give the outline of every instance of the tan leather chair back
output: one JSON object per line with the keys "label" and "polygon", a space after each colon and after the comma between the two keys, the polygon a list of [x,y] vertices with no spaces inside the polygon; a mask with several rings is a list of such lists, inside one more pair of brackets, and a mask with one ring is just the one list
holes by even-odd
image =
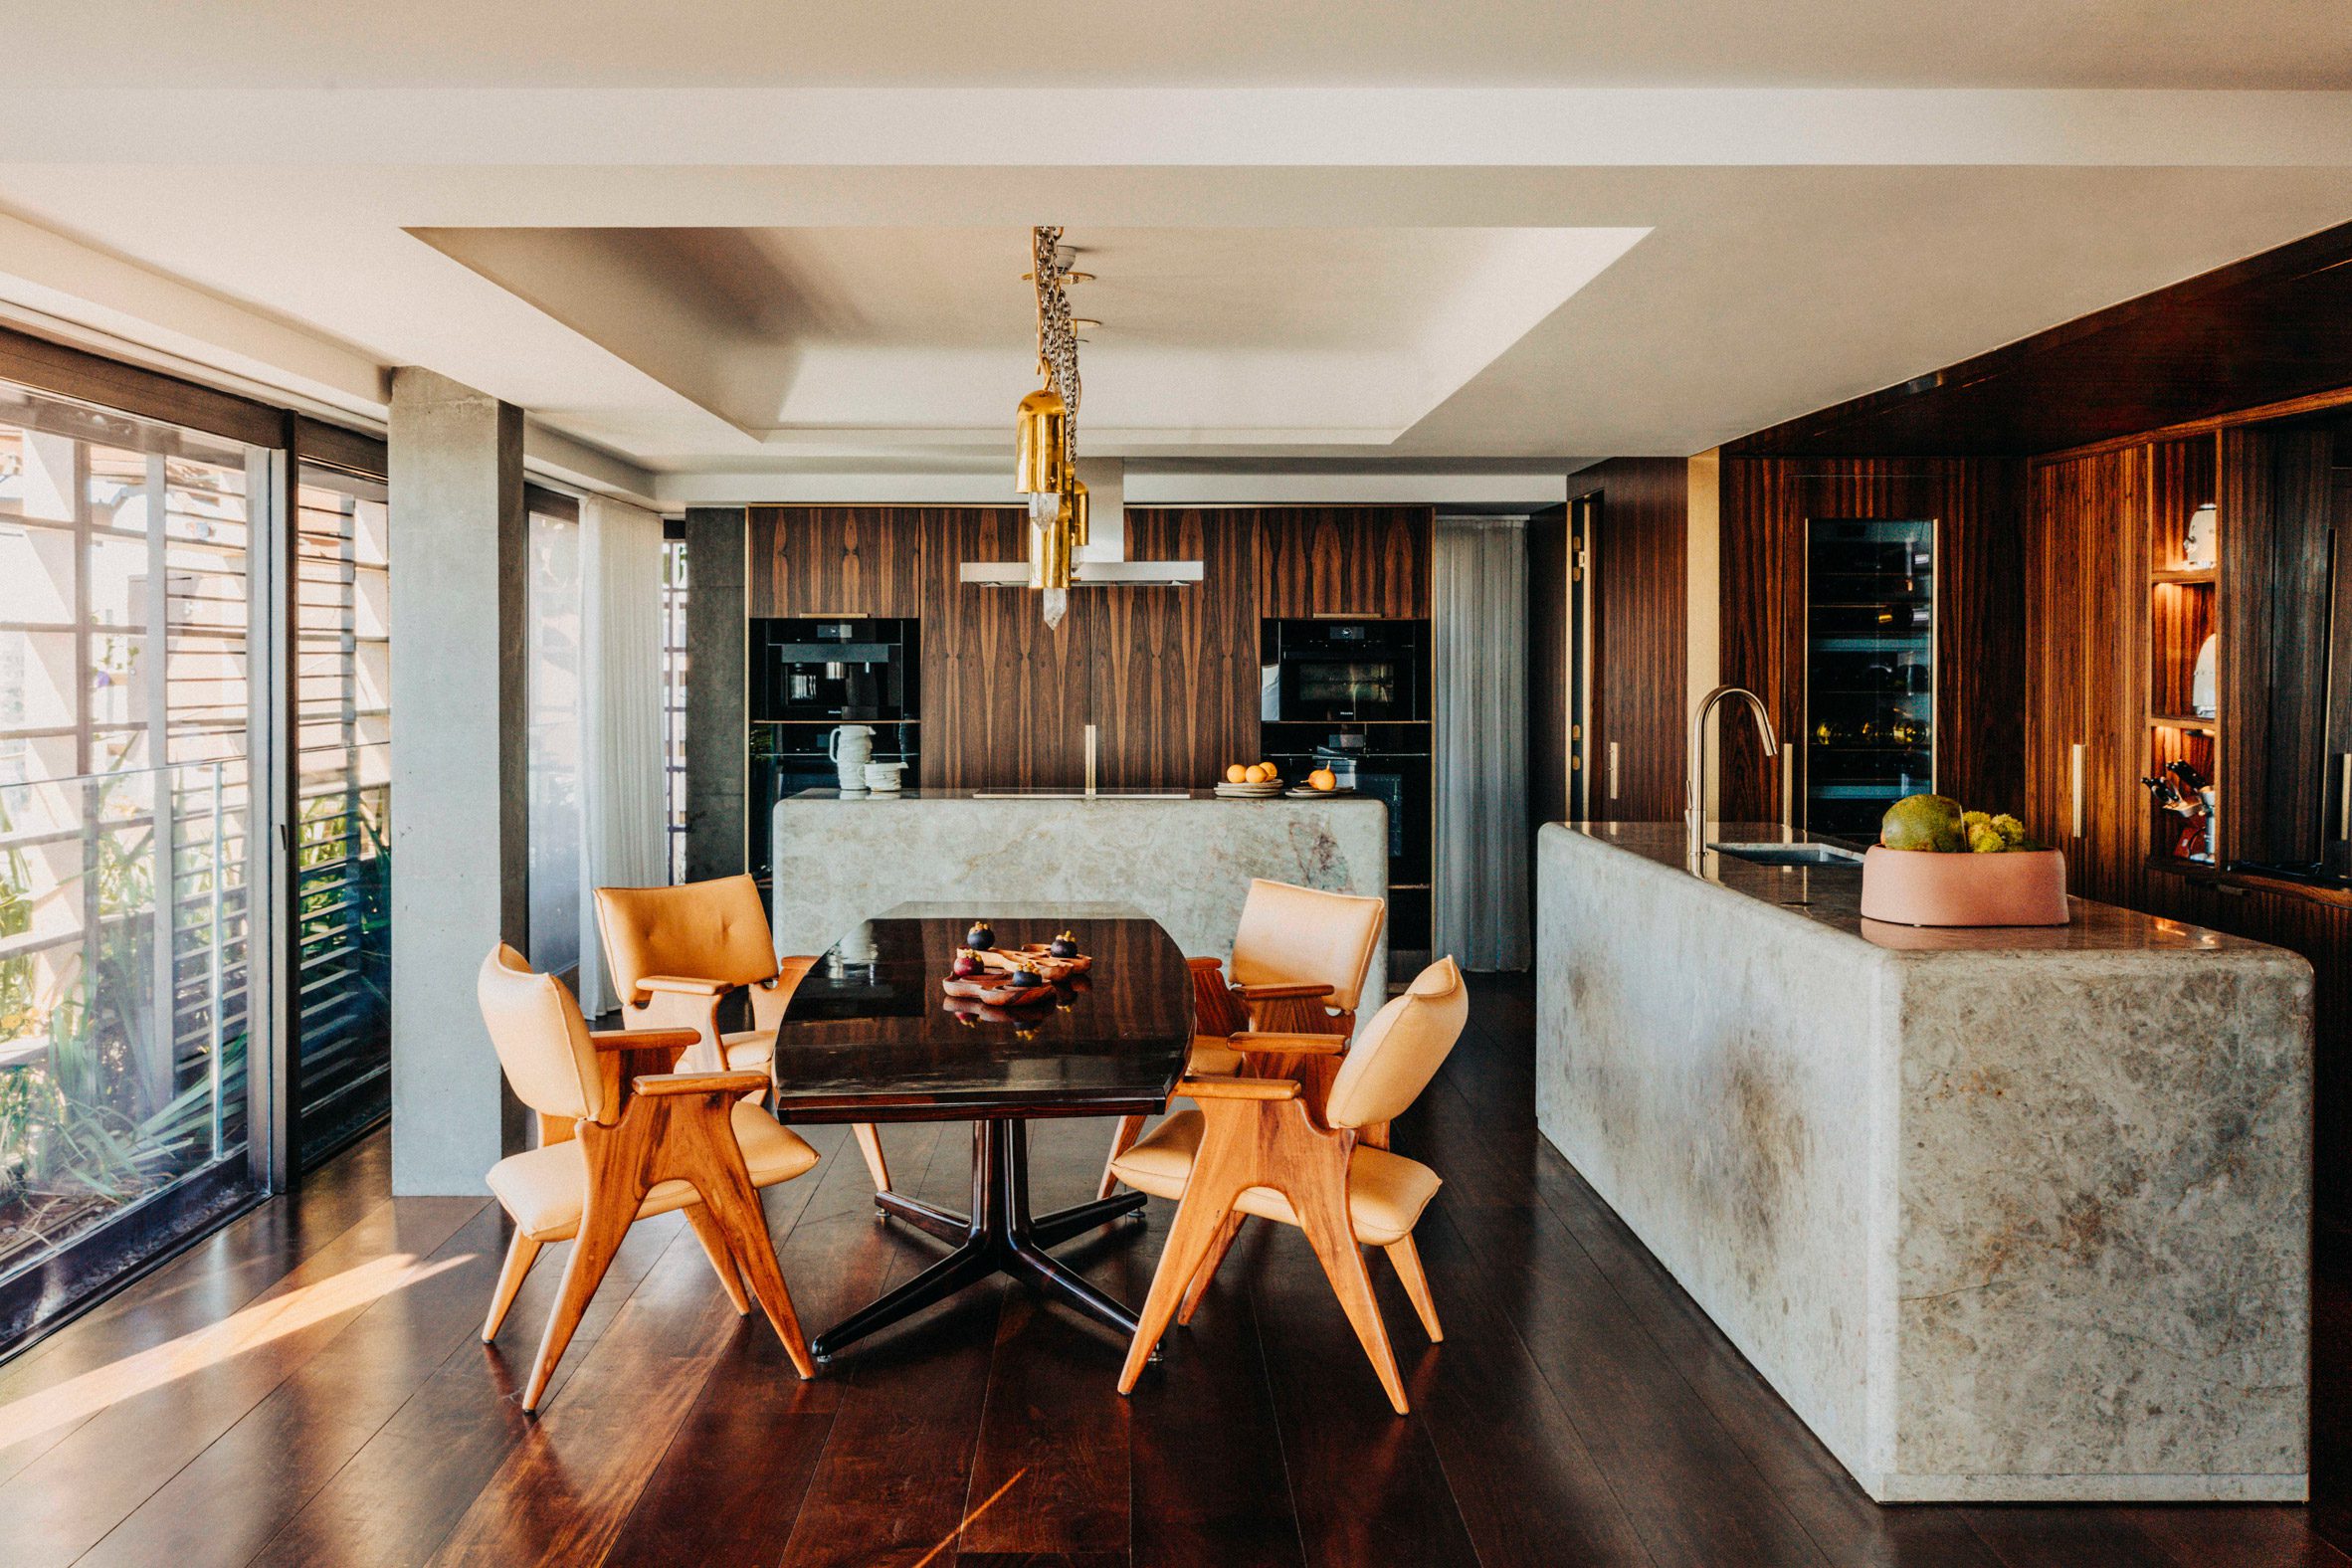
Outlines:
{"label": "tan leather chair back", "polygon": [[532,972],[523,956],[502,942],[487,957],[478,977],[478,1001],[505,1077],[522,1103],[543,1114],[595,1121],[602,1115],[602,1076],[585,1021],[571,992],[552,976]]}
{"label": "tan leather chair back", "polygon": [[1379,1011],[1351,1045],[1329,1089],[1325,1117],[1331,1127],[1355,1127],[1389,1121],[1402,1114],[1426,1087],[1454,1048],[1467,1021],[1469,999],[1466,984],[1452,957],[1441,958],[1420,973],[1405,993],[1391,1000]]}
{"label": "tan leather chair back", "polygon": [[745,875],[663,887],[598,887],[595,892],[598,920],[616,993],[626,1002],[642,1003],[648,998],[637,985],[641,976],[666,975],[714,981],[736,987],[770,979],[779,972],[771,934],[755,880]]}
{"label": "tan leather chair back", "polygon": [[1261,879],[1252,881],[1234,942],[1231,974],[1236,985],[1328,984],[1334,988],[1328,1006],[1352,1012],[1356,1010],[1385,917],[1384,899],[1335,893]]}

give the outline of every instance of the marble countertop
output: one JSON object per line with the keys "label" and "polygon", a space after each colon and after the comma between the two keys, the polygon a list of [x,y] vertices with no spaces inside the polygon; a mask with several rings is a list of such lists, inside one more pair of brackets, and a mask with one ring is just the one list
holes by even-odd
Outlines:
{"label": "marble countertop", "polygon": [[[822,802],[888,803],[907,801],[1011,803],[1034,801],[1058,804],[1101,802],[1120,803],[1181,803],[1190,801],[1228,803],[1209,789],[1128,790],[1104,789],[1089,797],[1078,791],[1029,790],[952,790],[913,788],[890,792],[847,792],[832,788],[811,788],[783,797],[782,803]],[[1268,803],[1342,804],[1357,800],[1378,803],[1378,796],[1351,792],[1294,797],[1284,796],[1238,798],[1240,803]]]}
{"label": "marble countertop", "polygon": [[[1849,935],[1889,950],[1924,955],[1996,951],[2110,952],[2229,952],[2275,955],[2275,948],[2177,921],[2070,895],[2071,924],[2055,927],[1923,928],[1864,919],[1860,913],[1861,866],[1791,867],[1757,864],[1708,850],[1699,879],[1770,907],[1777,913]],[[1646,860],[1678,876],[1687,876],[1685,830],[1680,822],[1555,824],[1569,833]],[[1709,825],[1708,842],[1779,842],[1784,834],[1778,823],[1720,823]],[[1798,831],[1794,841],[1860,848],[1852,842]]]}

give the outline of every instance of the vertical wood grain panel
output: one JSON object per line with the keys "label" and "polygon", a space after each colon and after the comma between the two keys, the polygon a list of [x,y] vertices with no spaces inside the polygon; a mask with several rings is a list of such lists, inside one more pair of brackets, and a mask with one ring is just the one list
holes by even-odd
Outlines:
{"label": "vertical wood grain panel", "polygon": [[932,543],[922,599],[922,783],[929,788],[1014,787],[1061,788],[1082,784],[1082,729],[1089,716],[1088,683],[1095,594],[1073,592],[1070,611],[1059,630],[1043,625],[1038,596],[1025,590],[968,586],[957,581],[955,566],[963,560],[1019,560],[1026,550],[1027,513],[1011,508],[938,509],[923,513]]}
{"label": "vertical wood grain panel", "polygon": [[929,509],[872,506],[764,506],[749,508],[750,550],[748,613],[755,618],[849,615],[899,618],[922,615],[928,541],[940,513]]}
{"label": "vertical wood grain panel", "polygon": [[1425,619],[1430,613],[1430,564],[1433,507],[1299,507],[1257,510],[1260,572],[1258,601],[1263,618],[1295,618],[1324,615]]}
{"label": "vertical wood grain panel", "polygon": [[1256,518],[1250,510],[1130,509],[1126,513],[1128,555],[1134,560],[1201,560],[1205,579],[1193,588],[1113,588],[1085,594],[1095,629],[1092,645],[1091,720],[1099,726],[1104,788],[1201,787],[1219,778],[1226,763],[1255,759],[1259,744],[1259,658]]}
{"label": "vertical wood grain panel", "polygon": [[[1631,821],[1678,820],[1685,802],[1687,597],[1684,573],[1689,493],[1688,462],[1680,459],[1616,459],[1570,478],[1572,490],[1598,482],[1601,502],[1594,550],[1594,667],[1592,671],[1592,755],[1601,771],[1590,809],[1595,818]],[[1620,747],[1619,790],[1614,802],[1606,798],[1606,759],[1612,742]]]}

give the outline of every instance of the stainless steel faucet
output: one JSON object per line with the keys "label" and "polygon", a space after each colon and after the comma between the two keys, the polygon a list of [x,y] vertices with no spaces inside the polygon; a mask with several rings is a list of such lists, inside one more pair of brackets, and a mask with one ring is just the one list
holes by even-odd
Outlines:
{"label": "stainless steel faucet", "polygon": [[1687,751],[1688,766],[1685,815],[1688,862],[1693,873],[1699,869],[1705,845],[1705,793],[1707,774],[1705,747],[1708,720],[1719,703],[1732,697],[1744,698],[1752,709],[1762,745],[1768,758],[1780,758],[1780,747],[1764,703],[1751,689],[1727,685],[1714,687],[1699,701],[1692,718]]}

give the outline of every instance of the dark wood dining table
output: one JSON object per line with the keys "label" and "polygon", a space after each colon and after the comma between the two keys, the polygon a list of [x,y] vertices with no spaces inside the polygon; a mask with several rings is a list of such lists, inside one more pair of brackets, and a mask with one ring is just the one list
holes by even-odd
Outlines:
{"label": "dark wood dining table", "polygon": [[[1110,1117],[1161,1112],[1182,1074],[1193,1032],[1193,989],[1185,958],[1158,923],[1119,904],[995,905],[901,903],[845,934],[801,979],[788,1001],[774,1052],[777,1116],[786,1123],[973,1120],[974,1148],[970,1212],[958,1213],[893,1192],[875,1195],[882,1213],[956,1246],[915,1276],[818,1335],[811,1347],[817,1360],[1000,1272],[1022,1278],[1130,1338],[1138,1327],[1133,1312],[1055,1259],[1047,1249],[1141,1208],[1145,1195],[1128,1192],[1046,1215],[1031,1215],[1026,1123],[1040,1117]],[[947,998],[940,988],[975,916],[990,919],[999,946],[1047,941],[1067,929],[1092,966],[1046,1001],[1010,1011]]]}

